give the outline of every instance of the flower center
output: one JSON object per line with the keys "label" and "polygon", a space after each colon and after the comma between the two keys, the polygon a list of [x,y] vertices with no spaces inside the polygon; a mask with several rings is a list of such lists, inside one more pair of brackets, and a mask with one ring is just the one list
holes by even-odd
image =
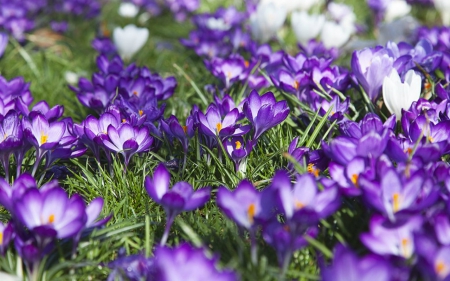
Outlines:
{"label": "flower center", "polygon": [[433,137],[429,136],[428,135],[428,139],[430,143],[433,143],[434,141]]}
{"label": "flower center", "polygon": [[435,266],[435,270],[438,275],[441,276],[445,274],[447,268],[444,262],[440,261],[438,261]]}
{"label": "flower center", "polygon": [[48,139],[48,135],[41,133],[41,145],[46,143]]}
{"label": "flower center", "polygon": [[249,62],[248,61],[244,61],[244,64],[247,69],[249,66]]}
{"label": "flower center", "polygon": [[137,91],[133,91],[133,95],[138,96],[138,92]]}
{"label": "flower center", "polygon": [[301,202],[295,199],[295,208],[298,209],[302,209],[304,207],[306,207],[304,206],[306,205]]}
{"label": "flower center", "polygon": [[357,187],[359,187],[358,182],[358,177],[360,177],[356,174],[353,174],[351,177],[351,182]]}
{"label": "flower center", "polygon": [[248,208],[247,211],[248,218],[251,223],[253,223],[256,210],[256,207],[254,203],[251,203]]}
{"label": "flower center", "polygon": [[399,193],[394,193],[392,197],[393,211],[394,213],[398,211],[400,208],[400,197]]}
{"label": "flower center", "polygon": [[54,224],[55,219],[55,215],[53,214],[51,214],[48,219],[48,223],[52,224],[53,222]]}
{"label": "flower center", "polygon": [[405,238],[404,237],[401,241],[401,249],[403,257],[408,258],[409,256],[409,243],[410,243],[409,239]]}
{"label": "flower center", "polygon": [[293,87],[297,90],[299,89],[299,82],[298,81],[294,81]]}
{"label": "flower center", "polygon": [[0,232],[0,245],[3,245],[3,232]]}
{"label": "flower center", "polygon": [[237,141],[235,142],[236,148],[237,149],[241,149],[241,142]]}
{"label": "flower center", "polygon": [[225,73],[227,74],[226,75],[227,79],[231,79],[232,75],[230,71],[229,71]]}
{"label": "flower center", "polygon": [[307,168],[307,172],[314,175],[316,177],[320,176],[319,175],[320,170],[315,168],[314,166],[315,165],[311,163],[309,164],[308,164]]}
{"label": "flower center", "polygon": [[187,133],[187,126],[182,126],[182,128],[185,134]]}
{"label": "flower center", "polygon": [[142,111],[144,110],[139,110],[139,116],[142,116],[144,112]]}
{"label": "flower center", "polygon": [[221,122],[220,122],[216,124],[217,133],[219,133],[221,131],[222,127],[222,126]]}

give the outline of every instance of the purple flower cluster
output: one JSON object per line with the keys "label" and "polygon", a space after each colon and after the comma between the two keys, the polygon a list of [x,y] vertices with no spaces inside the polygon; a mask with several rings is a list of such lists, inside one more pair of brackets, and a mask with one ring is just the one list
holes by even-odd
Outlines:
{"label": "purple flower cluster", "polygon": [[362,50],[356,51],[353,54],[351,63],[353,72],[361,87],[363,88],[369,99],[375,102],[379,97],[384,78],[395,68],[402,78],[411,69],[419,71],[418,66],[430,73],[437,69],[441,62],[443,56],[442,52],[432,50],[433,46],[428,40],[422,39],[414,46],[402,42],[398,44],[391,42],[384,47],[378,46],[374,48],[366,48]]}
{"label": "purple flower cluster", "polygon": [[30,110],[28,106],[32,103],[33,99],[29,90],[29,84],[24,82],[22,78],[16,78],[9,81],[0,76],[0,114],[1,130],[3,138],[0,144],[1,148],[1,160],[5,173],[5,178],[9,181],[10,156],[14,154],[16,167],[16,177],[22,173],[22,164],[25,155],[31,148],[35,148],[35,161],[32,173],[34,176],[39,166],[41,160],[45,158],[45,169],[49,168],[57,159],[66,159],[80,156],[87,150],[78,142],[78,138],[73,132],[73,122],[71,118],[61,118],[65,109],[61,106],[57,105],[52,108],[44,101],[37,102]]}
{"label": "purple flower cluster", "polygon": [[29,173],[24,173],[17,178],[11,186],[5,180],[0,178],[0,191],[1,197],[0,204],[11,213],[11,220],[7,225],[0,224],[0,251],[2,255],[12,241],[17,252],[24,261],[29,273],[36,274],[39,264],[44,257],[54,250],[56,240],[62,240],[66,241],[73,240],[73,248],[75,252],[82,233],[104,225],[111,217],[98,220],[103,207],[103,198],[95,198],[87,207],[80,195],[74,194],[70,199],[64,190],[59,185],[57,181],[52,181],[38,188],[35,180]]}
{"label": "purple flower cluster", "polygon": [[200,0],[165,0],[161,1],[153,0],[127,0],[127,2],[133,3],[138,6],[143,8],[152,15],[155,16],[159,15],[164,9],[168,9],[172,12],[174,16],[177,21],[184,21],[190,13],[195,11],[199,8],[200,4]]}
{"label": "purple flower cluster", "polygon": [[185,242],[175,248],[161,247],[156,248],[154,252],[154,257],[148,258],[141,254],[130,256],[119,256],[119,258],[108,265],[111,269],[113,269],[107,280],[117,280],[117,278],[127,278],[127,280],[149,280],[172,281],[185,279],[190,280],[207,280],[230,281],[240,280],[235,273],[229,270],[219,270],[216,265],[218,260],[218,256],[211,258],[207,257],[204,250],[200,248],[195,248]]}

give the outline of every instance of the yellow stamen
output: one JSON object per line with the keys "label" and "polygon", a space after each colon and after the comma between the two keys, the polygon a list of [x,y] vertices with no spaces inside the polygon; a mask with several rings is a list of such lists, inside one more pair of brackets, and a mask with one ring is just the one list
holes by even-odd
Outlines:
{"label": "yellow stamen", "polygon": [[182,128],[185,134],[187,133],[187,126],[182,126]]}
{"label": "yellow stamen", "polygon": [[0,232],[0,245],[3,245],[3,232]]}
{"label": "yellow stamen", "polygon": [[237,141],[235,142],[236,148],[237,149],[241,149],[241,142]]}
{"label": "yellow stamen", "polygon": [[413,149],[412,148],[408,148],[404,151],[409,155],[411,155],[413,151]]}
{"label": "yellow stamen", "polygon": [[222,124],[220,122],[216,124],[217,133],[219,133],[220,132],[222,128]]}
{"label": "yellow stamen", "polygon": [[133,91],[133,95],[138,96],[138,92],[137,91]]}
{"label": "yellow stamen", "polygon": [[438,275],[439,275],[443,274],[446,270],[446,267],[444,262],[440,261],[439,260],[435,266],[435,270]]}
{"label": "yellow stamen", "polygon": [[[126,119],[122,119],[122,123],[125,123],[126,121]],[[106,133],[105,132],[105,134],[106,134]]]}
{"label": "yellow stamen", "polygon": [[8,137],[7,133],[5,133],[4,136],[4,140]]}
{"label": "yellow stamen", "polygon": [[315,165],[311,163],[309,164],[308,164],[307,168],[307,172],[314,175],[316,177],[320,176],[319,175],[320,170],[315,168],[314,166]]}
{"label": "yellow stamen", "polygon": [[55,220],[55,215],[53,214],[51,214],[48,219],[49,224],[50,223],[53,223]]}
{"label": "yellow stamen", "polygon": [[48,135],[42,134],[41,137],[41,145],[46,143],[48,139]]}
{"label": "yellow stamen", "polygon": [[407,246],[408,248],[409,243],[409,239],[405,238],[404,237],[401,241],[402,255],[406,258],[410,257],[409,256],[409,252]]}
{"label": "yellow stamen", "polygon": [[245,61],[244,64],[247,69],[249,66],[249,62],[247,61]]}
{"label": "yellow stamen", "polygon": [[297,90],[299,89],[299,82],[298,81],[294,81],[294,83],[293,87]]}
{"label": "yellow stamen", "polygon": [[353,184],[357,187],[359,187],[358,182],[358,178],[360,177],[356,174],[354,174],[351,176],[351,180]]}
{"label": "yellow stamen", "polygon": [[433,143],[434,141],[433,137],[429,136],[428,135],[428,139],[430,143]]}
{"label": "yellow stamen", "polygon": [[394,193],[393,196],[393,212],[397,212],[400,208],[400,195],[398,193]]}
{"label": "yellow stamen", "polygon": [[139,110],[139,115],[142,116],[144,112],[142,111],[144,110]]}
{"label": "yellow stamen", "polygon": [[250,204],[247,210],[247,212],[248,218],[251,223],[253,223],[255,214],[256,212],[256,207],[254,203],[253,203],[251,204]]}
{"label": "yellow stamen", "polygon": [[297,200],[295,200],[295,208],[297,209],[301,209],[306,206],[301,202]]}
{"label": "yellow stamen", "polygon": [[230,79],[231,79],[232,74],[230,73],[232,72],[227,72],[226,75],[227,78]]}

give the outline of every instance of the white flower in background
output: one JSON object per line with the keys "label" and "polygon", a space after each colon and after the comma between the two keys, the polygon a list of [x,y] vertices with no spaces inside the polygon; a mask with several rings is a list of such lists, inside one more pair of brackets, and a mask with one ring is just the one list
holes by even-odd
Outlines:
{"label": "white flower in background", "polygon": [[276,6],[282,7],[288,12],[290,12],[296,10],[303,10],[307,11],[308,10],[313,6],[322,1],[320,0],[262,0],[261,3],[264,4],[272,3],[278,5]]}
{"label": "white flower in background", "polygon": [[124,3],[121,3],[119,8],[118,13],[120,16],[130,18],[134,18],[139,12],[139,7],[135,5],[132,3],[126,2],[122,2]]}
{"label": "white flower in background", "polygon": [[356,20],[356,16],[351,6],[340,3],[338,3],[330,2],[327,8],[329,14],[334,21],[338,22],[341,26],[346,26],[353,34],[356,30],[355,26]]}
{"label": "white flower in background", "polygon": [[148,29],[144,28],[139,28],[132,24],[131,24],[124,27],[125,28],[116,27],[113,32],[113,40],[118,52],[123,59],[126,60],[130,59],[137,51],[143,47],[149,37],[149,33]]}
{"label": "white flower in background", "polygon": [[250,24],[251,30],[253,37],[261,42],[265,42],[267,41],[276,35],[277,31],[281,28],[285,21],[287,13],[284,8],[272,3],[266,3],[268,4],[259,3],[256,12],[251,15],[250,20]]}
{"label": "white flower in background", "polygon": [[399,75],[395,67],[391,72],[389,76],[384,78],[382,89],[383,93],[383,99],[386,106],[391,113],[396,115],[397,120],[401,120],[401,109],[408,110],[413,102],[418,100],[420,98],[422,79],[420,75],[416,74],[414,70],[409,70],[405,76],[404,83],[402,83]]}
{"label": "white flower in background", "polygon": [[330,21],[326,21],[322,29],[321,36],[321,40],[326,48],[338,47],[337,48],[344,46],[343,45],[347,42],[354,31],[351,27],[347,25],[343,25]]}
{"label": "white flower in background", "polygon": [[387,22],[391,22],[396,19],[399,18],[403,17],[409,14],[411,10],[411,6],[404,0],[394,0],[390,1],[387,7],[385,15],[385,21]]}
{"label": "white flower in background", "polygon": [[304,11],[299,12],[293,12],[291,18],[291,23],[298,42],[305,44],[310,40],[318,36],[325,22],[325,15],[310,15]]}
{"label": "white flower in background", "polygon": [[78,83],[79,79],[79,75],[77,73],[70,71],[66,71],[64,74],[65,79],[67,83],[74,85]]}
{"label": "white flower in background", "polygon": [[206,24],[209,29],[216,30],[226,31],[230,29],[232,27],[228,24],[227,24],[223,18],[217,18],[219,19],[213,18],[209,18],[206,23]]}
{"label": "white flower in background", "polygon": [[433,0],[436,10],[441,14],[442,20],[444,25],[450,25],[450,0]]}

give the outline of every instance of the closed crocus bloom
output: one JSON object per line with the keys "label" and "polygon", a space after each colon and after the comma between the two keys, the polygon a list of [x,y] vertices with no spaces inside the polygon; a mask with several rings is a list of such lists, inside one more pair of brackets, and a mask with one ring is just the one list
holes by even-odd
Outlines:
{"label": "closed crocus bloom", "polygon": [[391,72],[389,76],[384,78],[383,85],[383,98],[387,108],[391,113],[396,115],[397,120],[400,120],[402,115],[402,109],[406,110],[410,107],[412,103],[420,98],[422,79],[420,75],[416,74],[414,70],[410,70],[406,73],[405,78],[403,84],[398,73],[394,67]]}
{"label": "closed crocus bloom", "polygon": [[293,12],[291,19],[291,24],[298,42],[302,44],[306,44],[310,40],[316,38],[319,34],[325,22],[325,15],[310,15],[304,11],[300,12]]}
{"label": "closed crocus bloom", "polygon": [[134,18],[139,12],[139,7],[138,7],[132,3],[121,3],[119,8],[118,12],[120,16],[130,18]]}
{"label": "closed crocus bloom", "polygon": [[438,10],[441,15],[442,19],[444,25],[450,25],[450,1],[446,0],[433,0],[433,1],[437,11]]}
{"label": "closed crocus bloom", "polygon": [[338,48],[343,46],[349,39],[353,31],[354,30],[347,25],[340,24],[330,21],[326,21],[324,24],[321,35],[321,39],[323,43],[326,48],[330,48],[334,47]]}
{"label": "closed crocus bloom", "polygon": [[113,40],[118,52],[123,59],[127,60],[131,58],[137,51],[143,47],[147,40],[149,35],[148,29],[144,28],[139,28],[132,24],[124,27],[125,28],[116,27],[113,32]]}
{"label": "closed crocus bloom", "polygon": [[250,21],[251,29],[253,37],[262,42],[265,42],[275,36],[277,32],[281,27],[284,23],[287,14],[285,8],[279,6],[273,3],[268,3],[266,4],[263,3],[259,4],[255,13],[250,17]]}
{"label": "closed crocus bloom", "polygon": [[411,10],[411,6],[404,0],[392,0],[388,5],[386,10],[385,19],[386,22],[390,22],[398,18],[404,17],[405,16],[409,14]]}

